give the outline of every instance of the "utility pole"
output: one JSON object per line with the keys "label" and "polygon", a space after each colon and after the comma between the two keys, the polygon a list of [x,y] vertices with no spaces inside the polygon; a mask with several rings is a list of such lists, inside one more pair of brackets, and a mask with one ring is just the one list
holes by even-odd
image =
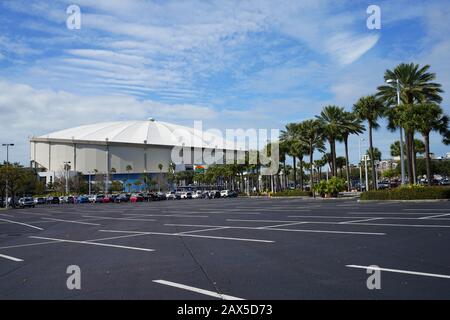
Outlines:
{"label": "utility pole", "polygon": [[[8,206],[8,183],[7,174],[5,177],[5,207],[7,210]],[[9,148],[11,145],[11,147],[15,145],[12,143],[5,143],[1,145],[6,147],[6,165],[9,166]]]}
{"label": "utility pole", "polygon": [[367,161],[370,160],[368,155],[364,155],[365,169],[365,177],[366,191],[370,190],[369,189],[368,172],[368,170]]}
{"label": "utility pole", "polygon": [[71,163],[70,161],[66,161],[64,162],[65,178],[65,192],[67,196],[69,192],[68,179],[69,181],[69,171],[71,167],[70,165]]}

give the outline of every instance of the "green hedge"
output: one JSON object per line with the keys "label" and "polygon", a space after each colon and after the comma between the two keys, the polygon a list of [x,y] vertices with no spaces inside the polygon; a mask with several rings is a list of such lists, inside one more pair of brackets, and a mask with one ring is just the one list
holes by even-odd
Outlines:
{"label": "green hedge", "polygon": [[312,193],[308,191],[304,191],[296,189],[294,190],[288,190],[276,192],[272,194],[271,195],[271,196],[276,197],[284,197],[301,196],[306,196],[304,197],[312,196]]}
{"label": "green hedge", "polygon": [[450,187],[433,187],[413,186],[411,187],[400,187],[395,189],[389,190],[375,190],[362,193],[360,199],[363,200],[415,200],[438,199],[450,199]]}

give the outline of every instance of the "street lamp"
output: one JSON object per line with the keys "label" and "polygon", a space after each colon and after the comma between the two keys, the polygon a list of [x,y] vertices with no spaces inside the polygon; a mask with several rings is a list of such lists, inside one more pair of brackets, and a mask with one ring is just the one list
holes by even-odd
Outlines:
{"label": "street lamp", "polygon": [[370,159],[368,155],[364,155],[363,157],[365,164],[365,177],[366,191],[369,191],[369,187],[368,174],[368,170],[367,161],[370,161]]}
{"label": "street lamp", "polygon": [[71,167],[70,165],[71,163],[70,161],[66,161],[64,162],[65,178],[65,192],[67,196],[69,192],[68,182],[69,178],[69,171]]}
{"label": "street lamp", "polygon": [[[401,179],[401,184],[404,185],[405,183],[405,176],[404,159],[403,140],[403,130],[401,125],[399,125],[400,137],[400,151]],[[400,99],[400,86],[399,79],[389,79],[385,81],[388,83],[392,83],[396,82],[397,98],[397,103],[398,107],[401,104]]]}
{"label": "street lamp", "polygon": [[[15,145],[12,143],[5,143],[1,145],[5,147],[6,147],[6,165],[9,165],[9,147],[11,147]],[[5,181],[5,207],[7,210],[8,206],[8,183],[7,176],[6,174]]]}

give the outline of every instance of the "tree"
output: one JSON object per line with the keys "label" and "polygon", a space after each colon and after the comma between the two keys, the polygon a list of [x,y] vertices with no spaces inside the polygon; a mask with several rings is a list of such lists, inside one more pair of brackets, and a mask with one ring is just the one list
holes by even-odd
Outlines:
{"label": "tree", "polygon": [[314,180],[313,165],[314,157],[313,155],[315,150],[324,151],[323,139],[321,122],[318,120],[314,120],[306,120],[300,123],[298,128],[300,141],[307,145],[309,154],[310,174],[310,190],[313,191],[314,189]]}
{"label": "tree", "polygon": [[348,150],[348,139],[350,134],[355,134],[359,135],[365,131],[364,125],[363,127],[362,122],[353,112],[348,112],[344,111],[344,124],[342,128],[342,139],[344,143],[345,149],[345,162],[346,170],[347,190],[351,190],[350,175],[350,170]]}
{"label": "tree", "polygon": [[[415,175],[413,171],[414,166],[413,162],[414,146],[413,142],[414,138],[414,125],[409,125],[410,116],[412,112],[413,105],[417,103],[431,102],[440,103],[442,100],[441,93],[443,92],[440,84],[433,82],[436,77],[435,73],[429,72],[430,67],[428,64],[420,68],[418,64],[410,63],[411,64],[402,63],[396,66],[394,70],[386,70],[384,76],[385,82],[390,82],[378,87],[378,91],[377,96],[381,98],[387,106],[393,107],[389,117],[390,121],[389,129],[394,130],[399,127],[405,128],[407,163],[407,168],[409,179],[409,183],[412,184],[414,179],[412,179]],[[399,84],[401,105],[397,107],[397,80]]]}
{"label": "tree", "polygon": [[[127,165],[126,168],[126,170],[128,174],[126,181],[127,182],[129,179],[129,175],[132,170],[133,170],[131,165]],[[128,185],[128,189],[130,193],[131,191],[131,183],[126,183],[127,187]]]}
{"label": "tree", "polygon": [[366,155],[368,155],[370,159],[370,161],[374,160],[375,161],[381,161],[382,157],[382,155],[381,151],[377,148],[375,148],[377,147],[373,148],[372,155],[371,154],[370,149],[366,151]]}
{"label": "tree", "polygon": [[[358,101],[353,107],[353,111],[358,118],[363,121],[367,121],[369,134],[369,142],[370,158],[374,160],[373,147],[373,138],[372,134],[373,130],[379,128],[378,120],[384,116],[386,109],[383,103],[378,99],[372,95],[371,96],[361,97]],[[371,163],[372,167],[372,185],[373,189],[377,189],[376,188],[375,165],[373,160]]]}
{"label": "tree", "polygon": [[331,167],[332,173],[335,177],[337,175],[336,158],[336,140],[342,139],[343,127],[344,126],[345,114],[344,109],[333,105],[329,105],[324,107],[319,116],[315,117],[320,121],[323,133],[323,135],[328,141],[330,146],[331,160]]}
{"label": "tree", "polygon": [[449,117],[445,115],[441,107],[434,103],[423,103],[415,106],[414,109],[414,115],[416,118],[417,131],[421,133],[423,137],[425,146],[425,151],[426,167],[428,184],[431,185],[432,179],[431,165],[430,152],[430,145],[429,136],[431,131],[435,131],[440,133],[444,137],[443,142],[446,143],[446,137],[449,133],[448,127],[449,121]]}
{"label": "tree", "polygon": [[161,191],[161,178],[162,174],[163,164],[159,163],[158,166],[158,168],[160,172],[158,184],[159,186],[159,191]]}
{"label": "tree", "polygon": [[[417,155],[418,154],[424,154],[425,152],[425,145],[422,141],[418,139],[414,139],[414,149]],[[390,153],[392,157],[399,157],[400,155],[400,143],[397,139],[393,144],[390,145]],[[404,151],[406,148],[406,146],[404,142]]]}

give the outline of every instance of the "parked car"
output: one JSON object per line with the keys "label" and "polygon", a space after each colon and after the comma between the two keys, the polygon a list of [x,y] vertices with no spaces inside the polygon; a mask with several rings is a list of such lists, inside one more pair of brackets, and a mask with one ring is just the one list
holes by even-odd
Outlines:
{"label": "parked car", "polygon": [[67,196],[65,200],[65,202],[71,204],[75,203],[76,200],[74,196]]}
{"label": "parked car", "polygon": [[92,202],[97,203],[103,203],[104,196],[103,194],[99,194],[94,196],[94,201]]}
{"label": "parked car", "polygon": [[220,192],[220,196],[223,197],[228,197],[229,191],[230,190],[221,190]]}
{"label": "parked car", "polygon": [[192,199],[197,199],[202,197],[202,192],[200,191],[194,191],[196,192],[192,192]]}
{"label": "parked car", "polygon": [[58,197],[49,196],[48,198],[47,196],[46,203],[49,204],[59,204],[60,202]]}
{"label": "parked car", "polygon": [[134,203],[139,202],[143,202],[144,200],[144,198],[142,194],[132,194],[129,200],[130,200],[130,202]]}
{"label": "parked car", "polygon": [[89,203],[89,197],[85,195],[81,195],[77,197],[76,202],[79,203]]}
{"label": "parked car", "polygon": [[171,191],[173,192],[167,192],[166,195],[166,199],[169,200],[174,200],[175,198],[175,192]]}
{"label": "parked car", "polygon": [[231,197],[235,198],[238,197],[238,192],[233,190],[228,192],[228,197],[232,198]]}
{"label": "parked car", "polygon": [[34,201],[36,205],[46,204],[44,203],[46,203],[46,199],[43,197],[37,197],[39,198],[35,198]]}
{"label": "parked car", "polygon": [[119,195],[115,198],[114,202],[116,203],[129,202],[130,200],[130,196],[131,195],[127,194],[124,193]]}
{"label": "parked car", "polygon": [[35,207],[35,203],[33,198],[31,197],[23,197],[25,198],[20,198],[18,202],[19,207],[23,208],[28,207]]}
{"label": "parked car", "polygon": [[102,203],[109,203],[114,202],[114,198],[113,195],[105,195],[102,200]]}

